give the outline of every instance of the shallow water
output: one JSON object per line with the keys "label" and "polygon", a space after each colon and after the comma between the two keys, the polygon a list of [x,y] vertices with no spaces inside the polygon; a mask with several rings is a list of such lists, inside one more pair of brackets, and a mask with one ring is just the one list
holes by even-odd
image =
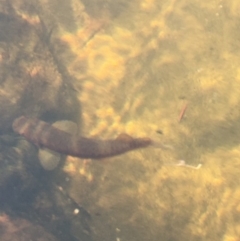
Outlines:
{"label": "shallow water", "polygon": [[[145,0],[128,2],[123,0],[113,1],[92,0],[88,1],[38,1],[43,6],[39,13],[47,26],[55,26],[51,35],[52,45],[70,75],[81,106],[79,117],[81,125],[81,135],[103,138],[112,138],[123,132],[136,136],[147,136],[174,148],[167,150],[149,148],[101,161],[85,160],[68,157],[64,169],[71,177],[70,196],[79,204],[88,210],[92,217],[93,240],[175,240],[221,240],[228,241],[238,240],[240,233],[239,225],[240,213],[239,201],[240,197],[239,180],[240,170],[240,151],[239,147],[240,133],[240,111],[238,107],[240,100],[239,38],[240,4],[235,0],[226,2],[220,1],[203,1],[171,0],[167,1]],[[78,232],[76,227],[72,229],[77,238]],[[186,165],[179,165],[179,160],[184,160]],[[21,6],[21,11],[30,11]],[[201,163],[201,168],[196,169],[190,167],[197,167]]]}

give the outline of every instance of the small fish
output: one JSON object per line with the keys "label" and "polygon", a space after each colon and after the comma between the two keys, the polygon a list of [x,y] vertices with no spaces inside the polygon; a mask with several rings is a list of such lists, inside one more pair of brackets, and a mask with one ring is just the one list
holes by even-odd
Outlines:
{"label": "small fish", "polygon": [[82,136],[77,137],[66,132],[58,129],[47,123],[38,119],[30,118],[24,117],[26,116],[22,116],[14,120],[12,127],[15,132],[25,137],[29,141],[33,143],[39,147],[45,147],[53,151],[64,154],[82,158],[90,158],[97,159],[119,155],[124,153],[135,149],[147,147],[153,144],[153,142],[150,138],[146,137],[140,138],[134,138],[126,134],[121,134],[115,139],[111,139],[105,140],[82,137]]}

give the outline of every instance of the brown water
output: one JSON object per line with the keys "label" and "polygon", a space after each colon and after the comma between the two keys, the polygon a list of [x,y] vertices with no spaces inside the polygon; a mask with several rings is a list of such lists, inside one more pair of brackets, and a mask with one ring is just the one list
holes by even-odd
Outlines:
{"label": "brown water", "polygon": [[[237,0],[227,1],[195,1],[179,0],[159,1],[155,0],[127,1],[102,1],[98,0],[84,1],[75,0],[69,1],[38,0],[43,6],[41,14],[50,26],[52,22],[56,26],[52,36],[53,44],[58,51],[58,55],[75,81],[73,86],[78,92],[78,97],[82,107],[81,119],[83,124],[81,131],[83,135],[104,138],[113,137],[124,131],[134,136],[147,136],[175,148],[167,150],[149,148],[99,162],[82,160],[69,157],[64,169],[72,176],[72,184],[70,194],[75,201],[85,207],[92,216],[93,239],[97,241],[152,240],[190,241],[211,240],[238,241],[240,234],[240,177],[240,111],[239,107],[240,101],[240,33],[239,29],[240,17],[240,4]],[[179,160],[184,160],[188,166],[178,166]],[[179,117],[186,105],[185,113]],[[199,164],[203,165],[198,169],[194,169]]]}

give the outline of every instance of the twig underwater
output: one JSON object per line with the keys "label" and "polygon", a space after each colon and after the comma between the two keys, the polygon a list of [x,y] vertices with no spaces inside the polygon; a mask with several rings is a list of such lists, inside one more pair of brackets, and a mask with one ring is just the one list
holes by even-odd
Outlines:
{"label": "twig underwater", "polygon": [[181,122],[185,114],[186,110],[188,106],[188,102],[187,104],[186,102],[182,109],[180,113],[178,118],[178,122]]}
{"label": "twig underwater", "polygon": [[185,167],[193,169],[197,169],[196,170],[201,168],[202,166],[202,165],[200,162],[197,166],[186,164],[187,163],[183,160],[179,160],[179,162],[175,165],[178,166]]}

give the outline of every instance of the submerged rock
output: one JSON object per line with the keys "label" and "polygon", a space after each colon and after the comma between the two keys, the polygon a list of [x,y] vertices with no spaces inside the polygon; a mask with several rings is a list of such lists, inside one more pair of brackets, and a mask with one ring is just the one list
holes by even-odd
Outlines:
{"label": "submerged rock", "polygon": [[[15,118],[23,114],[29,116],[48,118],[53,120],[62,119],[70,119],[75,120],[78,118],[79,102],[76,97],[76,93],[72,85],[71,77],[65,69],[61,62],[57,57],[50,39],[52,26],[47,27],[38,15],[27,15],[26,11],[22,10],[16,9],[19,3],[18,1],[11,1],[12,5],[7,1],[0,2],[0,86],[1,90],[0,95],[0,110],[1,114],[0,123],[0,133],[6,133],[10,131],[12,122]],[[20,1],[23,7],[25,1]]]}
{"label": "submerged rock", "polygon": [[[0,110],[1,114],[0,123],[0,229],[0,240],[4,241],[37,240],[43,241],[48,240],[66,241],[91,240],[88,224],[85,222],[88,216],[86,211],[80,207],[67,195],[68,177],[60,170],[50,173],[46,173],[39,163],[37,149],[30,143],[12,133],[12,122],[17,117],[23,115],[39,118],[52,122],[61,119],[67,119],[78,121],[80,107],[70,76],[55,53],[51,40],[52,26],[45,24],[45,20],[39,16],[38,1],[18,0],[9,1],[5,0],[0,2]],[[70,230],[74,223],[81,232],[81,236],[75,237]],[[45,160],[59,159],[55,154],[46,157],[47,154],[43,152],[40,159]],[[82,210],[79,215],[74,215],[73,211],[77,208]],[[53,160],[52,169],[58,164]]]}
{"label": "submerged rock", "polygon": [[[8,143],[15,143],[16,147],[11,147],[7,144],[5,145],[0,140],[1,145],[0,160],[0,213],[3,212],[11,213],[14,217],[14,219],[21,218],[27,219],[33,226],[37,220],[38,225],[61,241],[66,241],[91,240],[90,233],[90,229],[88,224],[89,216],[88,212],[86,211],[68,196],[67,189],[69,177],[59,169],[54,172],[48,173],[44,171],[39,162],[37,156],[37,149],[30,143],[23,139],[17,139],[13,137],[11,142],[9,136]],[[74,224],[80,232],[80,235],[77,239],[71,232],[71,228]],[[73,214],[75,209],[80,210],[78,215]],[[0,240],[5,240],[1,238],[1,217],[0,220]],[[12,241],[16,237],[13,235]],[[7,237],[11,235],[9,233]]]}
{"label": "submerged rock", "polygon": [[3,241],[20,241],[24,240],[45,241],[57,241],[57,239],[52,235],[45,230],[40,226],[32,223],[27,220],[20,218],[14,218],[4,213],[3,212],[0,216],[0,240]]}

